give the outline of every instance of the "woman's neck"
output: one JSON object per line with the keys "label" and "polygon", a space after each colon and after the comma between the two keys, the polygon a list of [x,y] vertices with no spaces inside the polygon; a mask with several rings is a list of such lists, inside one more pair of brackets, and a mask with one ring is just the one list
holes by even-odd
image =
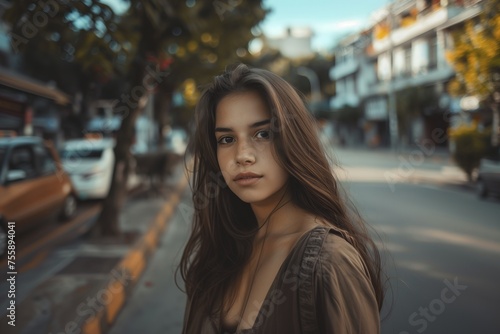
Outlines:
{"label": "woman's neck", "polygon": [[301,231],[303,227],[307,225],[306,223],[311,223],[314,219],[313,215],[300,208],[292,202],[290,196],[280,196],[281,201],[276,201],[275,203],[266,205],[252,204],[252,208],[257,220],[259,226],[259,230],[256,235],[255,241],[261,240],[267,233],[268,236],[280,236]]}

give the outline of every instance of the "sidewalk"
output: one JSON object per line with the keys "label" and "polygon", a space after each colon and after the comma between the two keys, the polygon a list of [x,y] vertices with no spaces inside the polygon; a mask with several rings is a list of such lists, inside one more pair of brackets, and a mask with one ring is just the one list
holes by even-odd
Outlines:
{"label": "sidewalk", "polygon": [[188,184],[181,162],[167,182],[168,192],[167,197],[148,197],[128,202],[120,216],[120,223],[124,238],[119,241],[112,239],[96,241],[87,240],[79,247],[77,255],[73,261],[56,274],[37,286],[29,296],[19,304],[16,304],[16,328],[7,324],[9,320],[6,316],[0,324],[0,333],[42,334],[79,333],[98,334],[107,332],[137,283],[156,247],[163,232],[180,199],[180,195]]}
{"label": "sidewalk", "polygon": [[334,147],[334,152],[335,150],[344,151],[356,151],[366,153],[370,153],[384,155],[388,155],[393,157],[400,156],[408,157],[413,155],[415,156],[423,156],[426,162],[434,162],[436,163],[453,165],[455,164],[453,160],[452,156],[448,149],[444,147],[416,147],[418,146],[412,147],[401,148],[396,151],[390,148],[384,147],[375,148],[371,148],[364,146],[354,146],[352,147],[349,146],[345,147]]}
{"label": "sidewalk", "polygon": [[374,182],[383,182],[392,188],[396,184],[406,183],[413,184],[428,184],[440,186],[448,186],[468,191],[475,190],[474,185],[468,181],[464,172],[457,166],[448,151],[441,149],[423,151],[417,148],[411,150],[396,152],[386,149],[369,149],[362,147],[356,148],[333,148],[334,160],[341,166],[335,170],[340,180],[347,181]]}

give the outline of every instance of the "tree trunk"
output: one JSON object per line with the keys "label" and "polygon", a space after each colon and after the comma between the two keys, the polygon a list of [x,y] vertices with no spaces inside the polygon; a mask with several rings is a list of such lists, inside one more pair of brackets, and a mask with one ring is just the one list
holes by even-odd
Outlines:
{"label": "tree trunk", "polygon": [[170,110],[171,106],[173,93],[171,89],[165,89],[162,87],[160,87],[161,93],[157,95],[158,99],[155,99],[157,102],[155,106],[155,120],[158,126],[158,134],[159,146],[161,150],[164,145],[164,132],[163,134],[164,129],[167,124],[167,116]]}
{"label": "tree trunk", "polygon": [[127,192],[127,181],[130,168],[131,153],[130,148],[133,142],[137,117],[146,104],[150,94],[160,85],[169,74],[169,69],[163,69],[156,63],[154,68],[150,67],[147,60],[150,55],[157,55],[160,49],[156,26],[152,25],[146,12],[141,11],[140,15],[142,24],[141,39],[137,47],[138,52],[131,66],[131,88],[128,94],[122,94],[120,102],[115,108],[115,113],[119,113],[122,117],[121,126],[116,136],[115,155],[115,162],[110,190],[108,196],[104,201],[102,210],[90,234],[94,236],[117,236],[121,234],[119,223],[119,217]]}
{"label": "tree trunk", "polygon": [[[119,236],[121,233],[119,225],[119,215],[127,194],[127,183],[130,167],[131,154],[130,150],[134,137],[135,122],[142,107],[138,100],[130,98],[125,105],[124,100],[117,109],[123,112],[121,125],[116,137],[116,143],[114,151],[115,155],[115,162],[113,172],[113,177],[108,195],[102,205],[102,210],[95,225],[90,233],[93,237],[100,236]],[[134,89],[142,86],[145,71],[138,70],[133,83],[131,92],[128,96],[133,95]],[[146,95],[141,98],[147,98]],[[144,94],[148,94],[147,90]]]}

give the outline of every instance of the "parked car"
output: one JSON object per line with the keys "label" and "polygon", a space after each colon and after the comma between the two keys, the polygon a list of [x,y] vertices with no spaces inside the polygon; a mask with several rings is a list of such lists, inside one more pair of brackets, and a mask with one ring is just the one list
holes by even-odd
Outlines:
{"label": "parked car", "polygon": [[76,199],[73,186],[69,177],[60,166],[60,161],[56,151],[52,145],[37,137],[15,137],[11,138],[0,138],[0,256],[4,255],[6,248],[7,222],[15,222],[15,230],[16,236],[37,226],[45,224],[49,220],[57,216],[62,220],[69,220],[76,210]]}
{"label": "parked car", "polygon": [[477,193],[482,199],[493,193],[499,195],[500,195],[500,149],[495,155],[490,157],[481,159],[480,164],[477,175]]}
{"label": "parked car", "polygon": [[114,152],[115,140],[110,138],[102,138],[98,139],[81,139],[68,141],[64,144],[63,149],[60,153],[63,167],[70,176],[76,191],[78,198],[83,200],[88,199],[100,199],[104,198],[108,195],[111,184],[115,159]]}

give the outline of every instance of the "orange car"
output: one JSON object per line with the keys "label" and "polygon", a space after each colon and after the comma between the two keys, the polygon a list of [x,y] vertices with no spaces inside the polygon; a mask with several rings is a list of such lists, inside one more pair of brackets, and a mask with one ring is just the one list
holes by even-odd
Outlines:
{"label": "orange car", "polygon": [[15,230],[16,236],[38,225],[44,224],[48,220],[57,217],[64,220],[69,219],[74,213],[76,209],[76,199],[73,187],[69,177],[62,169],[55,149],[48,143],[37,137],[16,137],[12,138],[0,138],[0,256],[5,255],[7,236],[7,222],[15,222]]}

